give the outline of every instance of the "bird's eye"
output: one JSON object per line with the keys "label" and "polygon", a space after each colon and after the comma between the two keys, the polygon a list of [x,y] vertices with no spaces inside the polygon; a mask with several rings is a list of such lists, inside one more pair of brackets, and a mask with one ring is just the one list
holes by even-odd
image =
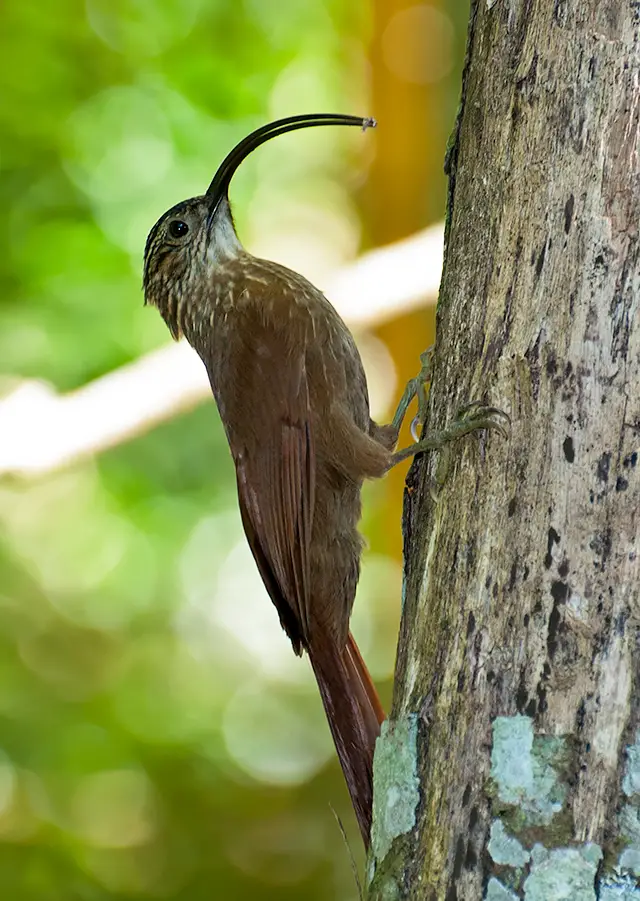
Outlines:
{"label": "bird's eye", "polygon": [[178,238],[184,237],[189,231],[189,227],[186,222],[179,220],[173,220],[169,223],[168,230],[171,237]]}

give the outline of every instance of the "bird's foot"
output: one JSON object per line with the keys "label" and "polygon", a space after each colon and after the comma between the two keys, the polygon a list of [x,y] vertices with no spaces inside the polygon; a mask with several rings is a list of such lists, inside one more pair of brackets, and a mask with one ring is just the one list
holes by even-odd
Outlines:
{"label": "bird's foot", "polygon": [[406,448],[393,454],[391,462],[391,468],[406,459],[422,452],[435,450],[443,451],[453,442],[473,432],[480,430],[495,430],[505,438],[509,435],[510,417],[499,408],[485,405],[480,401],[474,401],[460,408],[451,424],[444,429],[433,433],[422,434],[418,441]]}

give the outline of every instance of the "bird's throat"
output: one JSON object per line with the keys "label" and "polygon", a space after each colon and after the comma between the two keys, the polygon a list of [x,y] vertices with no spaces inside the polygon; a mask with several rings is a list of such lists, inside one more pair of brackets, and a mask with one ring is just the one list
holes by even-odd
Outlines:
{"label": "bird's throat", "polygon": [[218,206],[209,227],[209,236],[206,251],[206,261],[208,266],[212,267],[235,258],[245,251],[238,238],[228,200],[224,198]]}

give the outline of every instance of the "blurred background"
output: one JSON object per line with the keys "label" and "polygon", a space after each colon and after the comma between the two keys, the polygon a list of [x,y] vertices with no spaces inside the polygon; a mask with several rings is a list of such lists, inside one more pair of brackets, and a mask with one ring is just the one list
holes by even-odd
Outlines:
{"label": "blurred background", "polygon": [[[358,893],[338,815],[357,865],[362,867],[361,843],[308,664],[293,656],[243,539],[226,441],[199,364],[185,347],[167,350],[168,333],[156,311],[142,307],[141,258],[147,231],[166,207],[205,190],[220,160],[237,140],[269,119],[302,112],[327,111],[377,116],[378,130],[316,129],[284,137],[256,151],[235,177],[231,194],[240,236],[249,250],[292,266],[328,292],[353,326],[367,364],[375,418],[389,416],[406,380],[419,370],[419,354],[433,340],[434,290],[439,278],[441,227],[447,194],[442,164],[458,101],[469,4],[437,0],[416,4],[394,0],[57,0],[8,0],[0,6],[0,196],[2,204],[0,274],[0,897],[20,901],[139,899],[357,899]],[[352,626],[387,707],[390,703],[401,588],[401,514],[403,471],[365,489],[363,531],[369,541]],[[410,304],[398,287],[410,280]],[[383,258],[370,251],[391,244]]]}

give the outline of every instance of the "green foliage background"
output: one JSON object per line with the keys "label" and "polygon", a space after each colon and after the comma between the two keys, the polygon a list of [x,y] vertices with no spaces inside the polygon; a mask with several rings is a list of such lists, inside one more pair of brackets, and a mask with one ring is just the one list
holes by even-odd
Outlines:
{"label": "green foliage background", "polygon": [[[36,480],[0,479],[0,897],[20,901],[105,901],[109,899],[357,898],[351,863],[329,803],[343,820],[358,862],[361,845],[306,661],[296,661],[278,634],[276,650],[260,645],[262,611],[278,632],[275,614],[259,594],[242,537],[225,439],[211,403],[92,460]],[[366,42],[371,24],[367,0],[280,0],[162,0],[15,0],[0,7],[0,395],[19,378],[45,379],[60,392],[69,392],[168,341],[158,314],[143,307],[140,286],[141,253],[149,226],[172,203],[204,190],[221,158],[236,140],[270,117],[317,109],[367,113]],[[233,186],[239,233],[254,233],[265,218],[278,223],[281,193],[308,205],[328,202],[357,218],[352,194],[363,174],[362,150],[352,136],[328,129],[310,141],[304,135],[248,161]],[[397,563],[370,556],[362,579],[369,614],[360,614],[364,648],[378,676],[391,673],[400,589]],[[368,492],[366,531],[375,523],[376,492]],[[243,616],[252,641],[237,637]]]}

